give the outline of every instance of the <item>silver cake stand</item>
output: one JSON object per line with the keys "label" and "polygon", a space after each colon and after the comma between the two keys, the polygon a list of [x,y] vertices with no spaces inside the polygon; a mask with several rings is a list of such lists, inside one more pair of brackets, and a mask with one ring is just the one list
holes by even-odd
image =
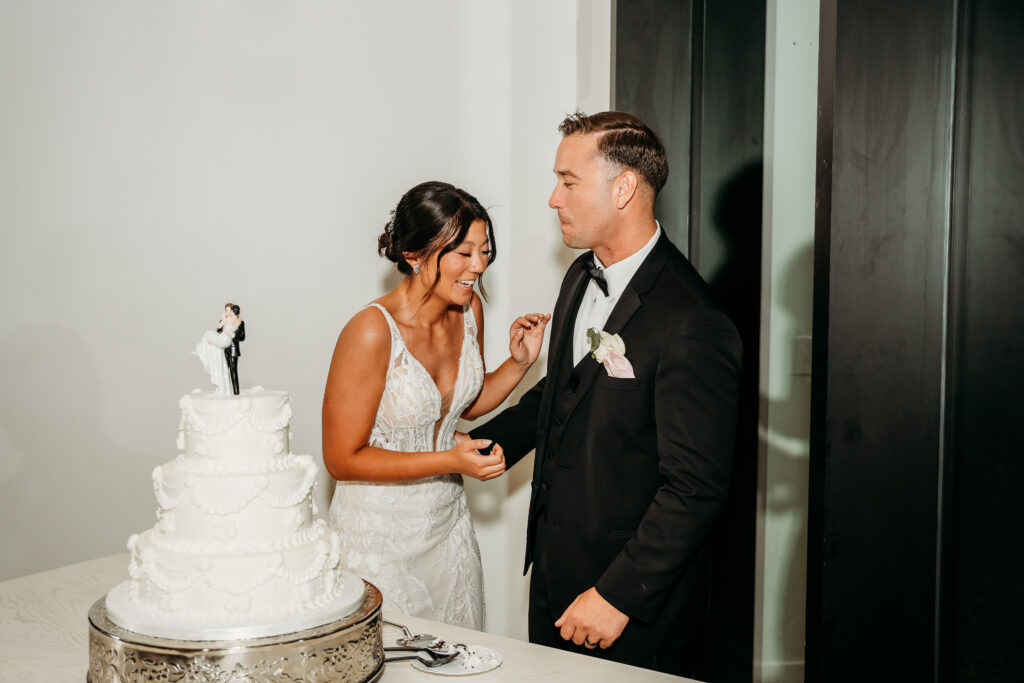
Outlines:
{"label": "silver cake stand", "polygon": [[108,619],[105,606],[106,596],[94,603],[89,613],[89,661],[88,683],[131,683],[155,681],[170,683],[260,683],[274,681],[317,683],[329,681],[336,683],[360,683],[378,681],[383,673],[384,661],[381,628],[381,593],[375,586],[365,581],[366,588],[362,605],[345,618],[311,629],[265,638],[224,641],[189,641],[152,637],[125,630]]}

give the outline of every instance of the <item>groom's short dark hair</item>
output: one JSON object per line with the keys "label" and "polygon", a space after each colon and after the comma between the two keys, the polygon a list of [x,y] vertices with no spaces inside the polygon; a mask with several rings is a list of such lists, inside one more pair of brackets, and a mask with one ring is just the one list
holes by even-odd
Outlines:
{"label": "groom's short dark hair", "polygon": [[669,169],[666,151],[658,136],[640,118],[626,112],[608,111],[588,116],[579,111],[565,117],[559,126],[559,130],[565,138],[571,135],[598,135],[597,146],[599,153],[609,161],[637,172],[642,178],[657,194],[664,185],[668,177]]}

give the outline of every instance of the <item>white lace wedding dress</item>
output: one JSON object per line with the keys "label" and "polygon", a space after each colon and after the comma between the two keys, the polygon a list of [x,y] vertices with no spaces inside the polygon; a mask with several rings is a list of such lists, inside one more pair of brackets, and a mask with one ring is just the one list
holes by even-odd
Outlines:
{"label": "white lace wedding dress", "polygon": [[224,324],[221,331],[209,330],[205,332],[194,349],[193,354],[200,359],[204,368],[215,387],[213,396],[228,396],[233,395],[228,365],[223,351],[230,346],[237,328],[228,324]]}
{"label": "white lace wedding dress", "polygon": [[[338,482],[330,510],[331,520],[340,533],[349,570],[378,586],[383,595],[385,612],[408,614],[478,630],[482,629],[484,611],[480,554],[465,497],[461,474],[446,474],[400,483]],[[371,304],[382,312],[391,330],[391,348],[385,386],[370,438],[371,446],[402,452],[445,451],[454,445],[453,435],[459,416],[477,396],[484,380],[475,318],[469,305],[464,311],[465,331],[453,394],[447,414],[441,416],[442,398],[428,371],[411,355],[393,319],[381,305]]]}

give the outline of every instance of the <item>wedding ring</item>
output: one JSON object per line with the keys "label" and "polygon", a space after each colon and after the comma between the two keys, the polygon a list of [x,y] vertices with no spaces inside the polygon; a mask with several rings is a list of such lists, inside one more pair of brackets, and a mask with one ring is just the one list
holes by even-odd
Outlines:
{"label": "wedding ring", "polygon": [[590,647],[597,647],[600,642],[600,638],[597,642],[592,642],[589,638],[585,638],[585,644]]}

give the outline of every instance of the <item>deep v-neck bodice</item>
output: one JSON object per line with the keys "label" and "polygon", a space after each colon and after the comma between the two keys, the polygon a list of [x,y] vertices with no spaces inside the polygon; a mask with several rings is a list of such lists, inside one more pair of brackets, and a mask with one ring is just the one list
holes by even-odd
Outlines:
{"label": "deep v-neck bodice", "polygon": [[391,333],[391,348],[385,386],[371,435],[371,444],[385,449],[407,452],[446,450],[453,445],[453,436],[458,417],[472,403],[482,386],[483,368],[477,338],[477,326],[471,307],[467,305],[463,312],[464,330],[456,377],[447,411],[442,415],[443,397],[434,380],[425,367],[409,350],[394,319],[382,304],[372,303],[386,319]]}
{"label": "deep v-neck bodice", "polygon": [[[393,332],[392,343],[399,343],[408,355],[411,363],[420,368],[430,379],[438,400],[443,407],[445,394],[441,392],[436,380],[423,363],[412,352],[406,343],[402,333],[393,317],[385,310],[385,314],[389,317]],[[461,362],[467,341],[470,337],[469,331],[464,322],[464,329],[456,369],[456,377],[450,392],[449,399],[453,399],[458,386],[459,378],[461,374]]]}
{"label": "deep v-neck bodice", "polygon": [[[345,566],[381,589],[386,611],[407,614],[479,630],[483,625],[483,595],[481,562],[460,473],[442,473],[410,481],[366,482],[338,481],[330,511],[331,522],[338,531]],[[442,396],[426,368],[410,353],[391,315],[380,304],[373,304],[387,320],[391,334],[391,346],[385,384],[368,444],[384,449],[406,453],[446,450],[454,445],[453,435],[458,418],[477,396],[483,383],[483,365],[477,340],[477,324],[468,305],[464,311],[464,337],[449,408],[442,417]]]}

